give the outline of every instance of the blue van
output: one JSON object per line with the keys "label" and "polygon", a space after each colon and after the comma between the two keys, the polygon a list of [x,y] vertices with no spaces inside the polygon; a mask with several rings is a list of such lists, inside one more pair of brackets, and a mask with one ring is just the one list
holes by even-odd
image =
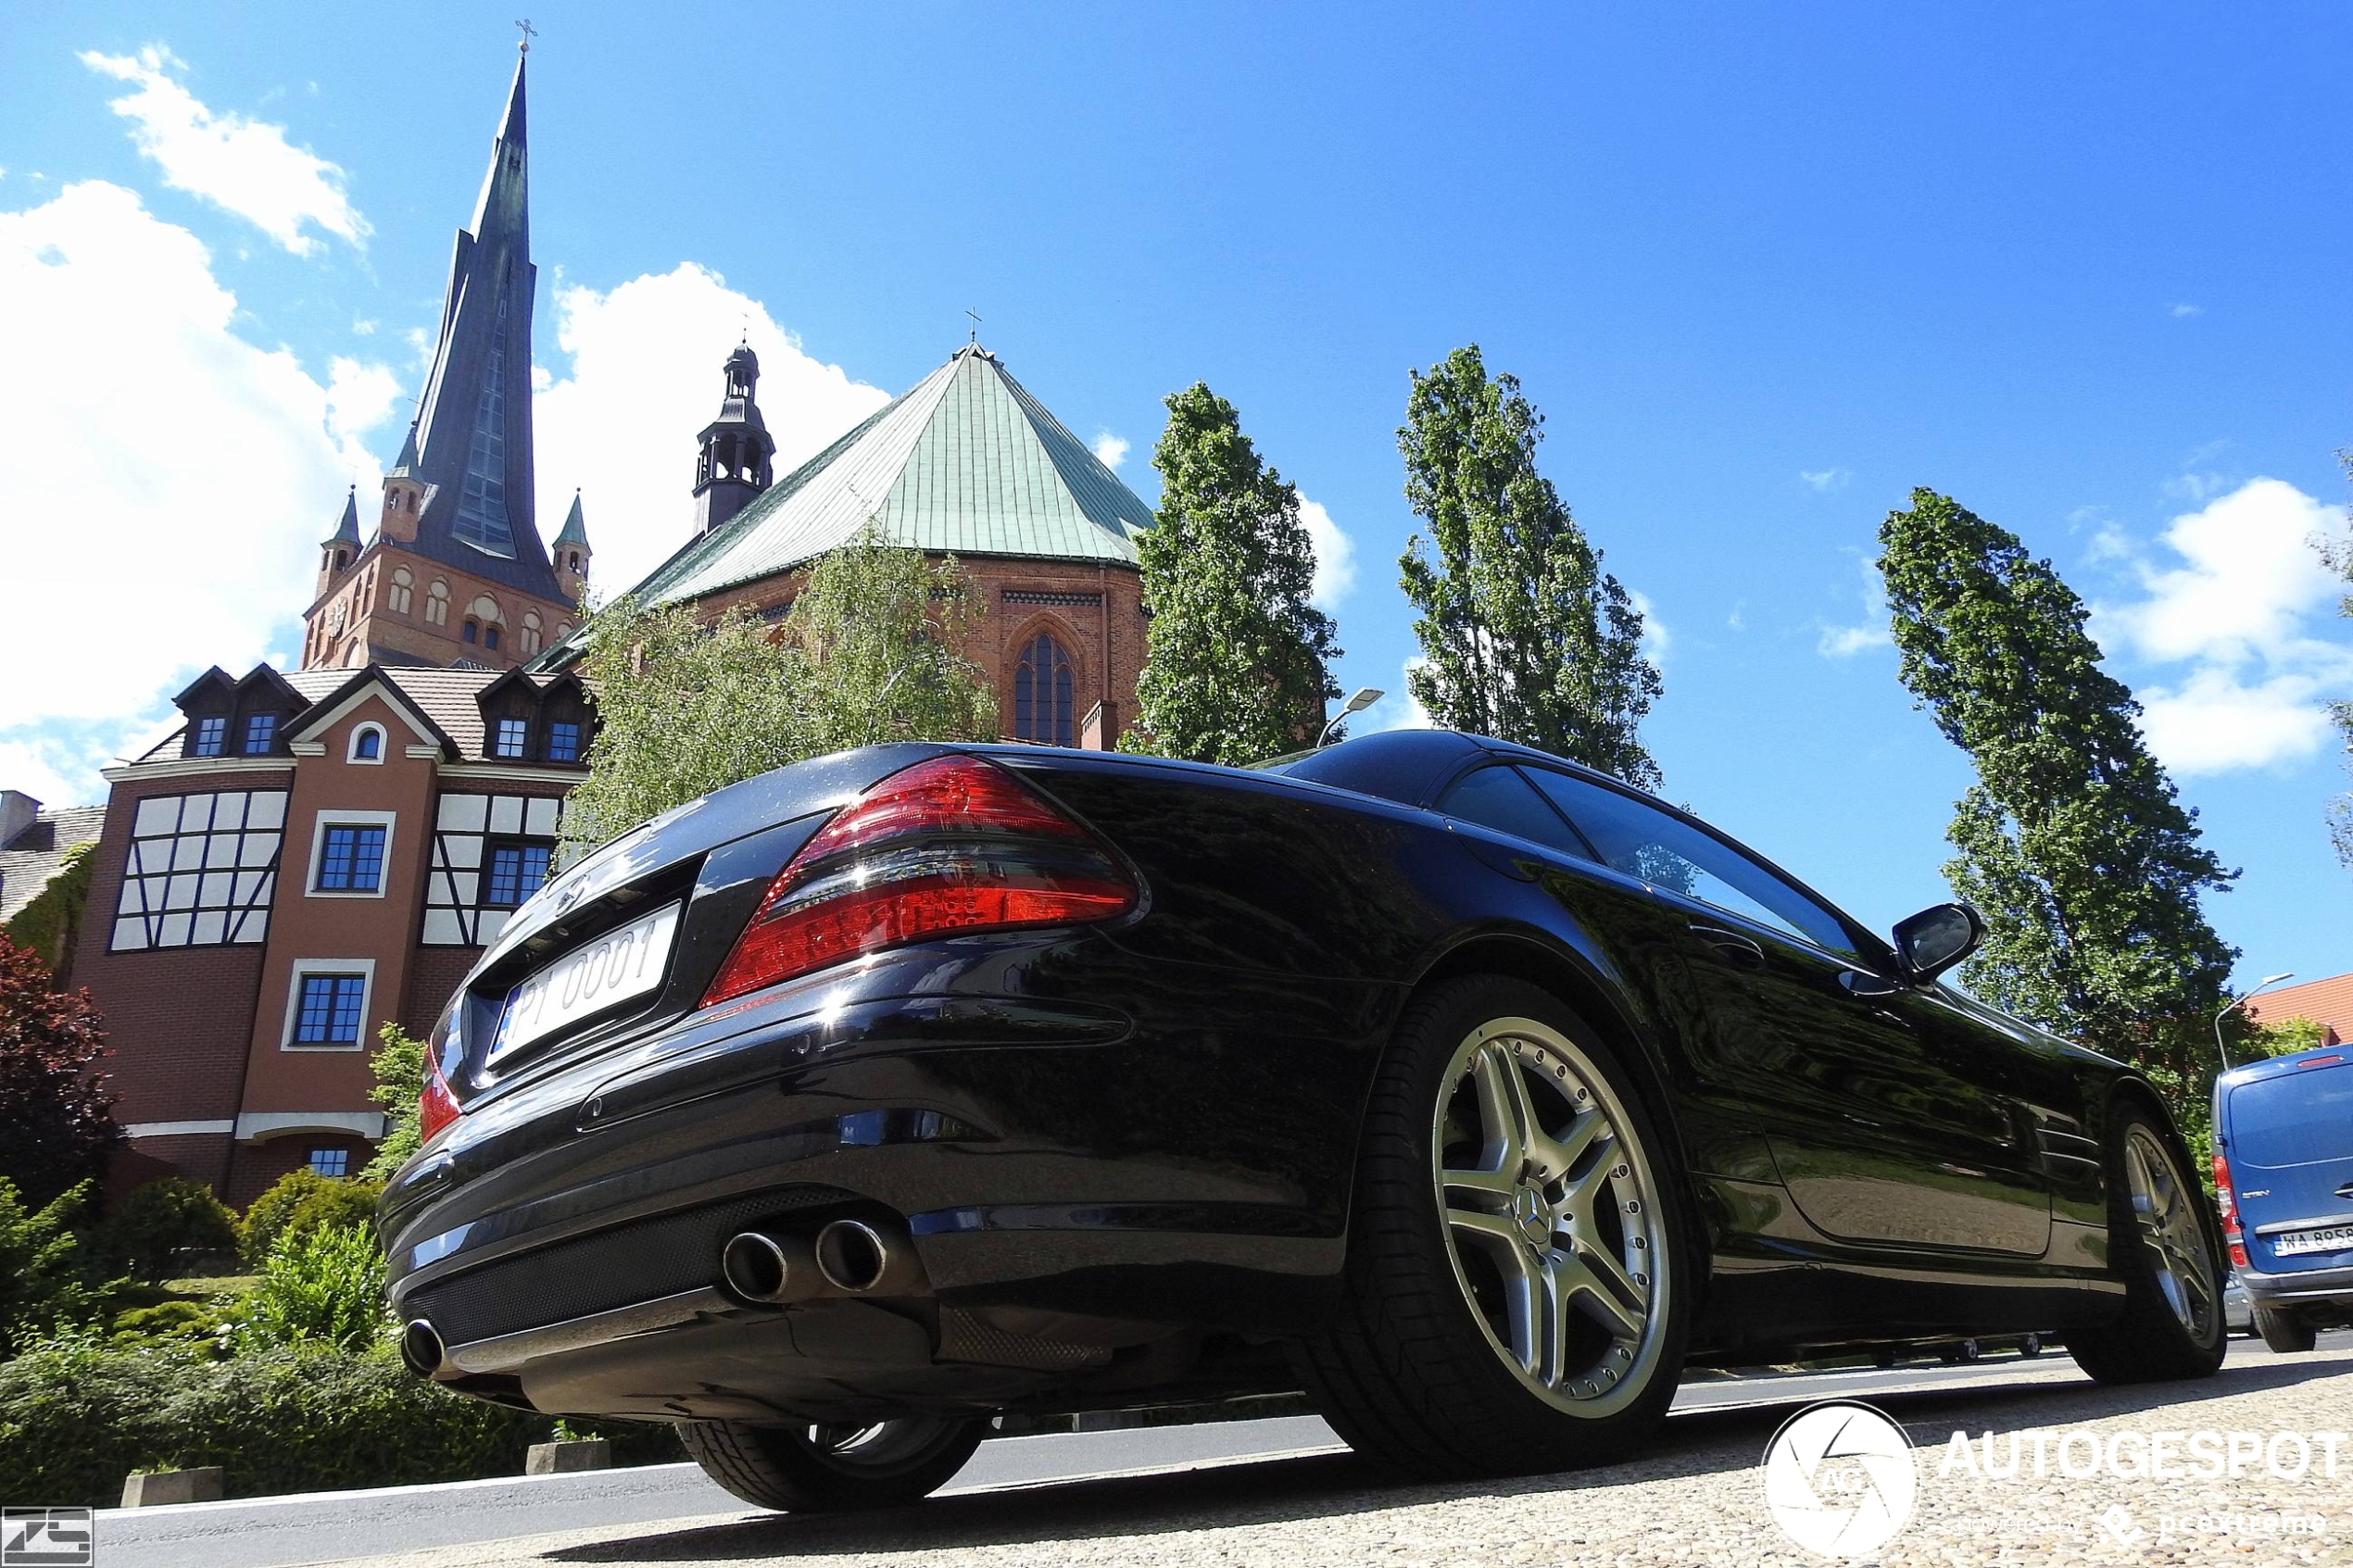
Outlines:
{"label": "blue van", "polygon": [[2257,1330],[2274,1352],[2309,1350],[2321,1328],[2353,1325],[2353,1047],[2327,1047],[2239,1066],[2221,1074],[2215,1085],[2213,1167],[2232,1261],[2253,1302]]}

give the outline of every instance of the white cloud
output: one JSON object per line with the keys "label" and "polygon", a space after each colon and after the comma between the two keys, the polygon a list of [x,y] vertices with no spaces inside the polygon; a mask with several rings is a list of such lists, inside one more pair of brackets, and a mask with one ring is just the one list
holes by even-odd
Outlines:
{"label": "white cloud", "polygon": [[[0,669],[47,671],[69,649],[70,676],[0,681],[0,755],[83,802],[102,797],[94,771],[194,674],[214,662],[242,671],[293,632],[309,595],[317,550],[353,481],[372,486],[378,464],[359,438],[380,413],[387,371],[344,360],[324,386],[286,350],[264,351],[232,332],[238,301],[215,279],[206,249],[187,230],[155,218],[133,192],[105,182],[70,183],[42,206],[0,215],[0,494],[12,519],[6,556],[10,614],[0,618]],[[163,412],[125,441],[120,367],[137,365],[142,406]]]}
{"label": "white cloud", "polygon": [[329,383],[326,393],[328,432],[337,442],[354,443],[359,435],[382,423],[402,399],[403,386],[393,371],[381,363],[364,363],[340,355],[331,359]]}
{"label": "white cloud", "polygon": [[1826,658],[1848,658],[1875,647],[1892,646],[1884,585],[1876,566],[1869,558],[1858,558],[1864,617],[1858,622],[1842,625],[1818,621],[1818,653]]}
{"label": "white cloud", "polygon": [[2178,320],[2196,317],[2203,313],[2203,307],[2196,304],[2177,302],[2168,305],[2167,309],[2169,317]]}
{"label": "white cloud", "polygon": [[2315,754],[2329,735],[2324,701],[2353,687],[2353,648],[2315,636],[2307,621],[2331,606],[2343,585],[2321,559],[2312,541],[2342,528],[2342,514],[2284,482],[2260,477],[2172,520],[2161,540],[2183,565],[2160,569],[2144,560],[2137,566],[2145,597],[2133,603],[2095,606],[2093,632],[2104,647],[2122,648],[2153,664],[2188,666],[2179,676],[2142,692],[2149,744],[2169,767],[2187,774],[2292,762]]}
{"label": "white cloud", "polygon": [[1849,470],[1835,467],[1820,470],[1799,470],[1800,481],[1818,493],[1826,493],[1844,487],[1851,478]]}
{"label": "white cloud", "polygon": [[376,320],[364,318],[355,318],[350,328],[354,334],[362,336],[372,335],[378,329],[379,323]]}
{"label": "white cloud", "polygon": [[1628,588],[1628,595],[1633,606],[1644,620],[1641,649],[1654,665],[1663,665],[1671,652],[1675,641],[1673,632],[1659,617],[1653,601],[1642,590]]}
{"label": "white cloud", "polygon": [[1092,445],[1093,455],[1107,468],[1117,471],[1132,448],[1129,441],[1106,430],[1100,430]]}
{"label": "white cloud", "polygon": [[1329,613],[1353,590],[1356,575],[1353,540],[1333,521],[1326,508],[1302,495],[1300,498],[1300,517],[1310,537],[1315,561],[1310,602]]}
{"label": "white cloud", "polygon": [[1351,734],[1361,734],[1401,729],[1424,729],[1435,727],[1433,718],[1411,690],[1411,675],[1428,660],[1417,654],[1405,659],[1395,685],[1388,690],[1381,700],[1351,720]]}
{"label": "white cloud", "polygon": [[890,395],[807,355],[761,302],[728,288],[719,273],[683,262],[669,273],[643,275],[604,293],[576,284],[557,291],[558,343],[571,367],[534,397],[537,502],[543,531],[552,533],[567,512],[575,486],[582,491],[598,593],[610,597],[635,584],[686,540],[698,433],[717,412],[722,395],[721,363],[745,332],[761,362],[757,398],[778,448],[774,468],[779,478],[886,402]]}
{"label": "white cloud", "polygon": [[1744,632],[1747,628],[1744,615],[1745,600],[1737,601],[1727,616],[1726,623],[1728,628],[1735,632]]}
{"label": "white cloud", "polygon": [[166,182],[248,220],[293,255],[310,256],[321,247],[305,229],[310,225],[358,246],[372,230],[347,197],[343,169],[287,142],[284,128],[229,112],[215,114],[170,73],[186,66],[158,45],[149,45],[134,56],[84,52],[78,57],[94,71],[134,84],[136,91],[109,103],[114,112],[132,122],[133,139],[142,153],[160,167]]}

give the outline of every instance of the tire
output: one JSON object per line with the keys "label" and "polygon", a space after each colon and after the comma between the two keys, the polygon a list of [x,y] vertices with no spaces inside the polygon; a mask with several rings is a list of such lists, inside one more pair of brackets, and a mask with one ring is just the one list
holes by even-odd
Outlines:
{"label": "tire", "polygon": [[735,1496],[759,1507],[791,1512],[840,1512],[906,1505],[930,1495],[962,1469],[988,1432],[987,1418],[912,1417],[865,1426],[762,1426],[734,1421],[688,1423],[678,1428],[685,1448],[711,1479]]}
{"label": "tire", "polygon": [[1326,1419],[1357,1450],[1393,1474],[1437,1478],[1540,1473],[1622,1459],[1657,1426],[1676,1391],[1699,1273],[1680,1164],[1623,1063],[1550,994],[1518,980],[1471,975],[1439,985],[1409,1002],[1377,1073],[1362,1136],[1341,1306],[1323,1334],[1297,1347],[1299,1371]]}
{"label": "tire", "polygon": [[2192,1179],[2164,1123],[2144,1109],[2128,1103],[2117,1108],[2109,1129],[2106,1157],[2109,1195],[2109,1262],[2126,1284],[2123,1311],[2099,1332],[2070,1335],[2068,1349],[2082,1369],[2101,1383],[2118,1384],[2209,1376],[2224,1359],[2226,1333],[2221,1299],[2222,1252],[2216,1217],[2201,1185]]}
{"label": "tire", "polygon": [[2309,1321],[2291,1313],[2258,1305],[2253,1313],[2256,1332],[2271,1351],[2283,1354],[2308,1352],[2314,1348],[2317,1341],[2317,1330]]}
{"label": "tire", "polygon": [[2019,1343],[2019,1352],[2021,1358],[2028,1359],[2039,1358],[2043,1353],[2045,1346],[2039,1335],[2030,1334],[2021,1337]]}

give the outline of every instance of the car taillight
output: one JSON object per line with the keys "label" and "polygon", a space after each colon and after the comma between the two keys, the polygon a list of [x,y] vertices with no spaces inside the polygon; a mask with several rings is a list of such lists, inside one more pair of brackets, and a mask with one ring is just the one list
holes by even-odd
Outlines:
{"label": "car taillight", "polygon": [[2211,1156],[2211,1166],[2224,1236],[2233,1265],[2238,1267],[2248,1267],[2248,1258],[2238,1216],[2231,1173],[2226,1157],[2220,1151]]}
{"label": "car taillight", "polygon": [[1082,923],[1115,918],[1135,907],[1139,889],[1121,863],[1093,834],[998,766],[982,759],[954,755],[920,763],[876,784],[836,815],[779,872],[701,1000],[707,1007],[862,954],[941,935]]}
{"label": "car taillight", "polygon": [[440,1131],[458,1120],[461,1112],[434,1052],[429,1047],[425,1054],[423,1084],[420,1102],[420,1139],[429,1141]]}

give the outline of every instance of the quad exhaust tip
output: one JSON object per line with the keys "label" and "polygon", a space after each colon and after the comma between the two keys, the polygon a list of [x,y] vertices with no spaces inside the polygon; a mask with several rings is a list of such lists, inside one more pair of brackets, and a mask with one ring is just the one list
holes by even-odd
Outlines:
{"label": "quad exhaust tip", "polygon": [[442,1368],[446,1359],[446,1349],[439,1332],[427,1321],[422,1318],[409,1322],[404,1328],[399,1340],[399,1351],[404,1366],[419,1376],[431,1376]]}
{"label": "quad exhaust tip", "polygon": [[736,1234],[722,1248],[722,1277],[731,1294],[747,1302],[779,1305],[826,1296],[900,1295],[920,1290],[925,1275],[911,1241],[903,1235],[862,1220],[836,1220],[820,1229],[812,1241],[753,1230]]}

